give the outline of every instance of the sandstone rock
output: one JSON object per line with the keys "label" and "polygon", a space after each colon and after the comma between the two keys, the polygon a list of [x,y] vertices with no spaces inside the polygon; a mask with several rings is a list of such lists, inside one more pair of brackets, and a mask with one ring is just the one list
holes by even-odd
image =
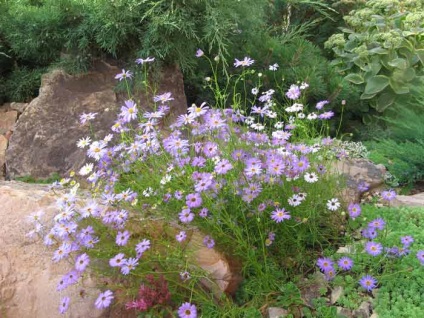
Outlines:
{"label": "sandstone rock", "polygon": [[289,313],[289,311],[285,309],[277,307],[271,307],[269,308],[268,309],[268,318],[282,318],[286,317]]}
{"label": "sandstone rock", "polygon": [[25,109],[26,109],[29,104],[27,103],[21,103],[13,102],[10,104],[10,108],[16,111],[21,114],[22,113],[23,113]]}
{"label": "sandstone rock", "polygon": [[0,135],[0,179],[2,179],[4,177],[3,172],[4,172],[5,156],[6,151],[8,143],[8,141],[6,137],[2,135]]}
{"label": "sandstone rock", "polygon": [[342,175],[346,178],[347,188],[343,194],[343,198],[346,203],[355,202],[360,202],[361,192],[358,191],[358,186],[361,182],[365,182],[369,184],[369,190],[375,189],[384,184],[384,177],[386,170],[383,165],[374,165],[371,161],[364,159],[347,159],[335,162],[331,170]]}
{"label": "sandstone rock", "polygon": [[362,302],[359,308],[353,311],[353,317],[356,318],[368,318],[370,317],[372,308],[371,303],[370,301],[365,301],[363,302]]}
{"label": "sandstone rock", "polygon": [[[9,148],[6,153],[6,158],[8,173],[12,179],[16,177],[30,175],[36,178],[45,178],[56,172],[66,176],[70,171],[79,169],[85,162],[85,151],[77,148],[75,143],[81,138],[91,135],[89,125],[81,126],[79,122],[79,117],[82,113],[97,112],[97,118],[92,122],[92,129],[97,140],[112,132],[110,129],[117,117],[123,98],[119,97],[114,91],[116,83],[115,75],[122,70],[102,62],[98,62],[95,71],[77,76],[71,76],[60,70],[53,71],[43,76],[39,96],[32,101],[19,118],[14,134],[10,138]],[[168,68],[163,71],[163,77],[157,91],[158,93],[171,92],[174,98],[170,108],[174,116],[187,111],[181,72],[174,68]],[[142,101],[141,106],[146,107],[146,101],[152,99],[135,98]]]}
{"label": "sandstone rock", "polygon": [[[60,278],[72,267],[66,263],[52,264],[51,259],[51,251],[46,249],[41,242],[26,237],[26,233],[31,230],[31,225],[24,220],[32,213],[41,208],[51,218],[56,212],[55,201],[57,197],[48,193],[46,186],[13,182],[0,182],[0,218],[2,222],[2,229],[0,233],[0,313],[2,318],[32,318],[36,317],[53,318],[60,316],[58,309],[61,297],[68,296],[72,299],[67,317],[90,318],[102,317],[103,312],[96,309],[93,304],[99,292],[93,286],[92,282],[87,280],[77,288],[70,288],[62,296],[55,290]],[[83,289],[87,291],[85,298],[81,297],[79,292]]]}
{"label": "sandstone rock", "polygon": [[424,193],[419,193],[417,194],[408,196],[404,195],[399,195],[389,204],[392,206],[403,206],[420,207],[424,207]]}
{"label": "sandstone rock", "polygon": [[337,313],[340,317],[347,318],[353,318],[354,316],[352,315],[352,311],[346,308],[341,307],[337,307]]}
{"label": "sandstone rock", "polygon": [[331,304],[335,304],[338,300],[344,293],[344,291],[343,287],[339,286],[336,286],[332,291],[330,298],[330,300]]}
{"label": "sandstone rock", "polygon": [[9,111],[0,114],[0,135],[2,135],[8,132],[9,131],[13,131],[14,129],[15,124],[18,117],[18,112],[16,111]]}

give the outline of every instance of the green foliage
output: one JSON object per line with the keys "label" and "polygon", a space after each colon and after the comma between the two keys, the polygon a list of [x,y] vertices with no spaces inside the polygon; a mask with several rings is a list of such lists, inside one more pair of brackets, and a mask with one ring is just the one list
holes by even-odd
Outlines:
{"label": "green foliage", "polygon": [[41,79],[42,74],[47,70],[45,68],[41,68],[31,69],[23,67],[15,70],[10,74],[5,82],[5,90],[4,94],[7,100],[19,102],[27,102],[34,97],[38,95],[38,88],[40,87]]}
{"label": "green foliage", "polygon": [[341,29],[342,33],[333,34],[324,46],[332,49],[336,57],[332,64],[337,66],[341,74],[345,75],[345,80],[359,86],[364,90],[361,99],[370,100],[371,106],[381,113],[405,94],[410,93],[409,84],[414,83],[423,75],[424,55],[424,45],[422,34],[424,24],[423,5],[421,1],[399,1],[374,0],[366,2],[364,7],[351,12],[345,19],[347,27]]}
{"label": "green foliage", "polygon": [[56,173],[53,173],[50,177],[46,178],[37,179],[31,176],[27,176],[21,177],[16,178],[17,181],[19,181],[27,183],[47,184],[50,184],[61,179],[60,175]]}

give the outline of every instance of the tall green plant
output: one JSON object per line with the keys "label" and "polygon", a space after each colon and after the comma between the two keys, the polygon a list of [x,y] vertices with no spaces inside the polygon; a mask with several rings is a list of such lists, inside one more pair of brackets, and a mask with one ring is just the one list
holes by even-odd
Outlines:
{"label": "tall green plant", "polygon": [[326,48],[332,49],[336,57],[332,64],[337,66],[341,74],[345,75],[345,80],[360,86],[364,90],[361,99],[370,100],[371,104],[378,112],[382,112],[394,103],[397,98],[410,92],[409,85],[415,81],[423,75],[424,56],[424,41],[423,32],[424,22],[423,3],[419,1],[399,1],[373,0],[366,2],[363,8],[351,11],[349,15],[344,18],[347,25],[347,28],[341,28],[342,33],[334,34],[325,44]]}

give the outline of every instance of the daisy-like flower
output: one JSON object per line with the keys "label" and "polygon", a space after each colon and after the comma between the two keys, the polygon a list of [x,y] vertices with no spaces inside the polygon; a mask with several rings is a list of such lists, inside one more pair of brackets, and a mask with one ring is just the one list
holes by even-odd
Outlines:
{"label": "daisy-like flower", "polygon": [[180,273],[180,277],[182,281],[186,281],[190,279],[191,277],[190,273],[186,271]]}
{"label": "daisy-like flower", "polygon": [[293,196],[288,199],[288,204],[291,206],[295,207],[301,204],[302,200],[299,196],[300,195],[294,194]]}
{"label": "daisy-like flower", "polygon": [[318,181],[318,177],[315,173],[311,172],[309,173],[305,173],[304,178],[306,182],[310,183],[314,183]]}
{"label": "daisy-like flower", "polygon": [[341,205],[338,199],[337,198],[333,198],[327,201],[327,208],[332,211],[336,211],[340,206]]}
{"label": "daisy-like flower", "polygon": [[199,48],[196,52],[196,55],[194,56],[198,57],[198,58],[203,56],[204,54],[204,52],[200,49]]}
{"label": "daisy-like flower", "polygon": [[283,208],[279,209],[277,209],[271,213],[271,219],[275,221],[277,223],[279,223],[287,219],[289,219],[291,218],[291,214],[290,216],[289,211],[287,211]]}
{"label": "daisy-like flower", "polygon": [[153,57],[148,57],[145,59],[139,58],[135,60],[136,63],[141,65],[147,63],[152,62],[156,59]]}
{"label": "daisy-like flower", "polygon": [[196,306],[191,304],[192,303],[185,302],[187,303],[184,303],[179,307],[178,312],[179,318],[197,318],[197,311]]}
{"label": "daisy-like flower", "polygon": [[272,71],[277,71],[277,70],[279,67],[280,66],[276,63],[274,63],[274,64],[269,66],[269,70]]}
{"label": "daisy-like flower", "polygon": [[179,242],[181,242],[185,240],[187,236],[185,231],[180,231],[176,236],[176,240]]}
{"label": "daisy-like flower", "polygon": [[362,288],[367,289],[365,290],[370,291],[375,288],[376,288],[378,283],[376,279],[369,275],[365,275],[360,279],[359,284],[360,284]]}
{"label": "daisy-like flower", "polygon": [[155,96],[153,100],[155,101],[153,102],[159,102],[163,104],[169,101],[173,100],[175,99],[171,97],[171,92],[168,92],[163,94]]}
{"label": "daisy-like flower", "polygon": [[328,111],[326,112],[325,112],[319,115],[318,118],[324,120],[332,118],[334,116],[334,112],[332,111]]}
{"label": "daisy-like flower", "polygon": [[327,100],[323,100],[325,101],[321,101],[316,104],[316,109],[320,110],[327,104],[329,104],[329,101]]}
{"label": "daisy-like flower", "polygon": [[126,259],[124,257],[126,256],[122,253],[120,253],[116,255],[116,256],[109,260],[109,265],[112,267],[120,267],[125,263]]}
{"label": "daisy-like flower", "polygon": [[405,248],[409,247],[414,241],[413,237],[411,236],[404,236],[400,238],[401,242]]}
{"label": "daisy-like flower", "polygon": [[371,228],[377,229],[379,230],[383,230],[385,225],[385,221],[381,218],[378,218],[374,220],[370,222],[369,221],[368,227]]}
{"label": "daisy-like flower", "polygon": [[252,65],[255,61],[252,59],[248,57],[245,57],[244,59],[240,61],[241,60],[235,59],[234,66],[237,67],[241,66],[243,67]]}
{"label": "daisy-like flower", "polygon": [[84,137],[86,138],[81,138],[77,143],[77,147],[82,149],[83,148],[84,148],[90,145],[91,141],[90,137]]}
{"label": "daisy-like flower", "polygon": [[203,244],[208,248],[210,249],[214,247],[215,243],[215,241],[209,236],[205,236],[203,240]]}
{"label": "daisy-like flower", "polygon": [[126,105],[121,107],[121,111],[119,115],[123,120],[123,121],[127,123],[137,118],[137,116],[138,110],[135,102],[131,100],[127,100],[124,102],[125,104]]}
{"label": "daisy-like flower", "polygon": [[92,171],[94,166],[93,163],[88,163],[84,165],[79,171],[79,175],[84,176],[90,174]]}
{"label": "daisy-like flower", "polygon": [[314,120],[318,118],[318,115],[316,113],[312,112],[313,113],[308,114],[307,119],[310,120]]}
{"label": "daisy-like flower", "polygon": [[82,113],[84,114],[80,115],[80,121],[81,125],[84,125],[85,123],[90,121],[93,120],[98,113]]}
{"label": "daisy-like flower", "polygon": [[353,266],[353,262],[351,258],[347,257],[343,257],[339,259],[337,263],[339,267],[340,268],[346,271],[350,270]]}
{"label": "daisy-like flower", "polygon": [[251,92],[253,95],[257,95],[259,93],[259,89],[255,87],[255,88],[252,89]]}
{"label": "daisy-like flower", "polygon": [[101,309],[109,307],[114,297],[113,294],[113,292],[109,290],[107,290],[103,293],[100,293],[98,297],[95,302],[95,304],[96,308]]}
{"label": "daisy-like flower", "polygon": [[424,265],[424,250],[419,250],[416,255],[417,258],[421,264],[422,265]]}
{"label": "daisy-like flower", "polygon": [[382,199],[383,199],[387,201],[391,201],[396,198],[396,193],[395,191],[391,189],[392,190],[383,191],[381,194]]}
{"label": "daisy-like flower", "polygon": [[138,256],[139,254],[140,258],[142,254],[149,249],[150,249],[150,240],[144,239],[143,240],[143,241],[137,244],[135,249]]}
{"label": "daisy-like flower", "polygon": [[350,203],[348,207],[348,211],[349,215],[353,220],[357,218],[361,213],[361,208],[359,204],[355,203]]}
{"label": "daisy-like flower", "polygon": [[135,268],[138,264],[138,259],[136,258],[128,258],[121,267],[121,273],[125,275],[127,275],[129,274],[131,270],[135,269]]}
{"label": "daisy-like flower", "polygon": [[322,257],[324,258],[319,258],[317,261],[317,265],[320,269],[321,271],[325,272],[333,268],[334,264],[332,260],[330,258]]}
{"label": "daisy-like flower", "polygon": [[365,182],[360,182],[358,185],[357,189],[359,190],[357,191],[364,192],[365,192],[369,190],[369,184]]}
{"label": "daisy-like flower", "polygon": [[70,297],[66,296],[67,297],[63,297],[61,300],[59,308],[59,312],[62,314],[65,314],[69,307]]}
{"label": "daisy-like flower", "polygon": [[130,236],[129,230],[128,232],[127,230],[123,232],[118,232],[117,236],[115,241],[118,246],[125,246],[127,243]]}
{"label": "daisy-like flower", "polygon": [[89,256],[85,253],[80,255],[79,255],[76,260],[75,264],[75,268],[76,270],[81,272],[85,270],[88,265],[90,261]]}
{"label": "daisy-like flower", "polygon": [[300,90],[299,86],[292,84],[289,89],[286,93],[286,97],[290,99],[295,100],[299,98],[301,94],[301,90]]}
{"label": "daisy-like flower", "polygon": [[122,69],[122,72],[116,75],[115,78],[115,79],[119,79],[117,80],[121,81],[128,78],[128,79],[132,78],[133,75],[131,71],[125,71],[125,69]]}
{"label": "daisy-like flower", "polygon": [[179,214],[179,218],[182,223],[189,223],[193,220],[195,215],[191,212],[189,208],[185,208],[187,209],[183,209]]}
{"label": "daisy-like flower", "polygon": [[382,253],[383,249],[383,247],[380,243],[371,241],[369,242],[367,242],[365,246],[365,249],[367,253],[373,256],[376,256]]}

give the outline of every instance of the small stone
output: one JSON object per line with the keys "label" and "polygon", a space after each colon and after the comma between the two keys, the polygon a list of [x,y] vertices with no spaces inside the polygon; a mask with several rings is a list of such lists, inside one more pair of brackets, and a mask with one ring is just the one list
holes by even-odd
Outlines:
{"label": "small stone", "polygon": [[286,317],[289,313],[289,311],[285,309],[277,307],[271,307],[269,308],[268,309],[268,318],[282,318]]}
{"label": "small stone", "polygon": [[371,316],[369,317],[372,318],[378,318],[378,314],[374,312],[373,312]]}
{"label": "small stone", "polygon": [[349,246],[340,247],[337,251],[336,253],[343,254],[351,254],[355,253],[355,247],[352,245],[347,245]]}
{"label": "small stone", "polygon": [[349,318],[353,318],[354,316],[352,314],[351,310],[350,310],[346,308],[340,307],[335,307],[337,308],[337,312],[338,316]]}
{"label": "small stone", "polygon": [[366,301],[362,302],[359,308],[353,311],[353,316],[356,318],[370,318],[371,312],[371,302],[369,301]]}
{"label": "small stone", "polygon": [[2,135],[6,133],[11,130],[12,132],[14,129],[14,127],[18,117],[18,112],[16,111],[7,111],[9,112],[1,113],[0,118],[0,135]]}
{"label": "small stone", "polygon": [[335,304],[338,300],[344,293],[344,291],[343,287],[339,286],[336,286],[333,290],[331,294],[331,299],[330,297],[331,304]]}

